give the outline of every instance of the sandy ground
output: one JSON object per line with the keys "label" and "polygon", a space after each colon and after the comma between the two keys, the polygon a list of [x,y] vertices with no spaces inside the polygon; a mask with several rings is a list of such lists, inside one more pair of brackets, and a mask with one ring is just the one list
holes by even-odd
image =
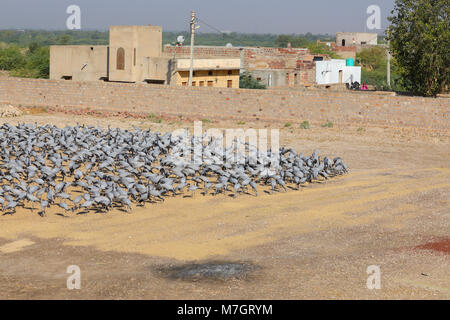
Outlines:
{"label": "sandy ground", "polygon": [[[187,198],[170,198],[163,203],[134,208],[131,214],[113,210],[107,214],[96,214],[60,216],[63,210],[54,209],[44,219],[29,211],[18,211],[15,215],[0,216],[0,298],[53,299],[204,299],[450,299],[450,132],[368,127],[345,127],[323,128],[313,123],[311,129],[301,129],[297,123],[288,128],[282,123],[263,123],[207,122],[203,127],[232,128],[280,128],[281,143],[309,155],[316,147],[322,155],[341,156],[351,169],[349,174],[329,181],[305,186],[302,190],[271,194],[262,193],[259,197],[243,195],[235,199],[225,195]],[[192,128],[192,123],[182,121],[155,123],[149,120],[111,119],[77,116],[38,114],[0,120],[14,124],[20,122],[63,125],[79,123],[126,128],[137,126],[163,132],[185,127]],[[160,272],[162,267],[214,262],[243,262],[254,267],[246,276],[229,279],[170,279]],[[78,265],[81,270],[82,286],[80,290],[67,290],[68,265]],[[369,290],[366,286],[369,265],[379,266],[381,271],[381,289]]]}

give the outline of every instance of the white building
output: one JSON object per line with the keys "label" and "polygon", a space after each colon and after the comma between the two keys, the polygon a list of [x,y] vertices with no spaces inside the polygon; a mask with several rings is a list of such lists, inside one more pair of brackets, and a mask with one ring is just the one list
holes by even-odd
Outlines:
{"label": "white building", "polygon": [[350,84],[356,81],[361,84],[361,67],[357,66],[346,66],[346,60],[338,59],[333,59],[326,61],[316,61],[316,84],[329,84],[346,83]]}

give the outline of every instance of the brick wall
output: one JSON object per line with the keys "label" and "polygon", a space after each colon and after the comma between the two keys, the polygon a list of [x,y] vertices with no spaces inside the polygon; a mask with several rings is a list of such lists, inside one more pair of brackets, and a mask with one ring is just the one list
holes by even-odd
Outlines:
{"label": "brick wall", "polygon": [[[196,57],[209,57],[213,56],[232,57],[240,57],[241,49],[244,53],[244,56],[251,58],[256,55],[274,56],[291,55],[305,55],[309,54],[309,50],[305,48],[283,48],[261,47],[234,47],[212,46],[195,46],[195,53]],[[174,54],[178,56],[190,56],[190,46],[173,46],[167,45],[163,47],[163,55],[172,57]]]}
{"label": "brick wall", "polygon": [[85,108],[103,112],[127,112],[143,114],[154,113],[176,117],[182,115],[192,118],[204,119],[239,119],[246,120],[257,119],[271,121],[275,120],[297,122],[307,120],[311,122],[321,122],[329,120],[336,124],[350,123],[363,125],[404,126],[449,130],[450,126],[449,116],[450,102],[449,98],[429,98],[381,95],[359,92],[333,92],[308,90],[304,91],[283,89],[259,90],[175,87],[139,84],[96,82],[76,82],[60,80],[27,79],[17,78],[0,78],[0,103],[27,106],[46,106],[65,110]]}
{"label": "brick wall", "polygon": [[[195,57],[200,58],[225,57],[228,58],[242,58],[243,68],[248,70],[265,69],[295,69],[299,67],[296,63],[298,61],[312,61],[315,55],[310,55],[309,49],[301,48],[285,48],[259,47],[229,47],[231,48],[216,46],[195,46]],[[163,55],[169,57],[188,57],[190,54],[190,46],[180,47],[167,45],[163,47]],[[318,56],[329,57],[326,55],[316,55]]]}
{"label": "brick wall", "polygon": [[[195,46],[195,58],[212,58],[216,57],[233,58],[241,58],[241,69],[248,71],[256,78],[262,74],[254,71],[266,70],[272,72],[272,78],[281,79],[279,74],[275,76],[274,72],[280,72],[284,73],[283,78],[297,78],[297,81],[280,81],[272,80],[272,87],[293,87],[297,85],[311,84],[315,83],[315,64],[313,60],[315,56],[320,56],[328,60],[328,55],[319,54],[315,55],[310,54],[309,49],[303,48],[283,48],[261,47],[234,47],[210,46]],[[190,46],[182,46],[184,47],[166,45],[163,49],[163,55],[167,57],[188,57],[190,54]],[[263,78],[267,80],[267,72]]]}

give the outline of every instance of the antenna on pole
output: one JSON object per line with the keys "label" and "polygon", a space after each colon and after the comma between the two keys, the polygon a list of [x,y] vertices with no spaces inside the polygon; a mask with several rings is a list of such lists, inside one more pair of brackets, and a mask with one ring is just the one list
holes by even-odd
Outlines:
{"label": "antenna on pole", "polygon": [[176,40],[176,45],[178,46],[182,46],[185,40],[185,37],[183,35],[179,35]]}
{"label": "antenna on pole", "polygon": [[196,22],[195,13],[194,11],[191,12],[190,29],[191,33],[190,50],[190,61],[189,78],[188,86],[192,86],[193,73],[194,57],[194,44],[195,30],[200,26],[196,26]]}

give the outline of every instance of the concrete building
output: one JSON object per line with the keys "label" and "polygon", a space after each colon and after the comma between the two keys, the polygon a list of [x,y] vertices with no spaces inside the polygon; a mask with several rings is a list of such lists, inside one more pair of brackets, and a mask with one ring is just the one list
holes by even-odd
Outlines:
{"label": "concrete building", "polygon": [[168,81],[168,71],[169,59],[165,58],[161,60],[162,32],[162,28],[158,26],[110,26],[110,37],[109,48],[110,52],[109,61],[109,73],[108,77],[109,81],[141,82],[146,81]]}
{"label": "concrete building", "polygon": [[322,85],[331,84],[346,83],[351,84],[352,82],[356,82],[361,83],[361,67],[357,66],[346,66],[346,60],[337,59],[333,59],[328,61],[316,61],[316,80],[317,84],[324,84]]}
{"label": "concrete building", "polygon": [[60,79],[84,81],[101,80],[106,80],[108,76],[108,68],[109,46],[50,46],[50,79]]}
{"label": "concrete building", "polygon": [[[194,69],[192,86],[198,86],[239,88],[240,63],[240,59],[228,59],[194,59]],[[176,59],[176,71],[173,80],[177,85],[187,86],[189,78],[190,59]]]}
{"label": "concrete building", "polygon": [[[190,60],[171,57],[162,54],[162,30],[160,26],[110,26],[110,33],[109,46],[50,46],[50,79],[61,79],[77,81],[98,81],[98,80],[119,82],[150,83],[172,85],[183,85],[188,76]],[[240,60],[224,58],[218,59],[199,59],[194,59],[194,81],[200,85],[216,87],[239,87],[239,76]]]}
{"label": "concrete building", "polygon": [[370,46],[378,44],[378,34],[376,33],[349,32],[348,32],[337,32],[336,35],[336,45],[344,47],[352,46],[356,46],[358,51],[365,46]]}

